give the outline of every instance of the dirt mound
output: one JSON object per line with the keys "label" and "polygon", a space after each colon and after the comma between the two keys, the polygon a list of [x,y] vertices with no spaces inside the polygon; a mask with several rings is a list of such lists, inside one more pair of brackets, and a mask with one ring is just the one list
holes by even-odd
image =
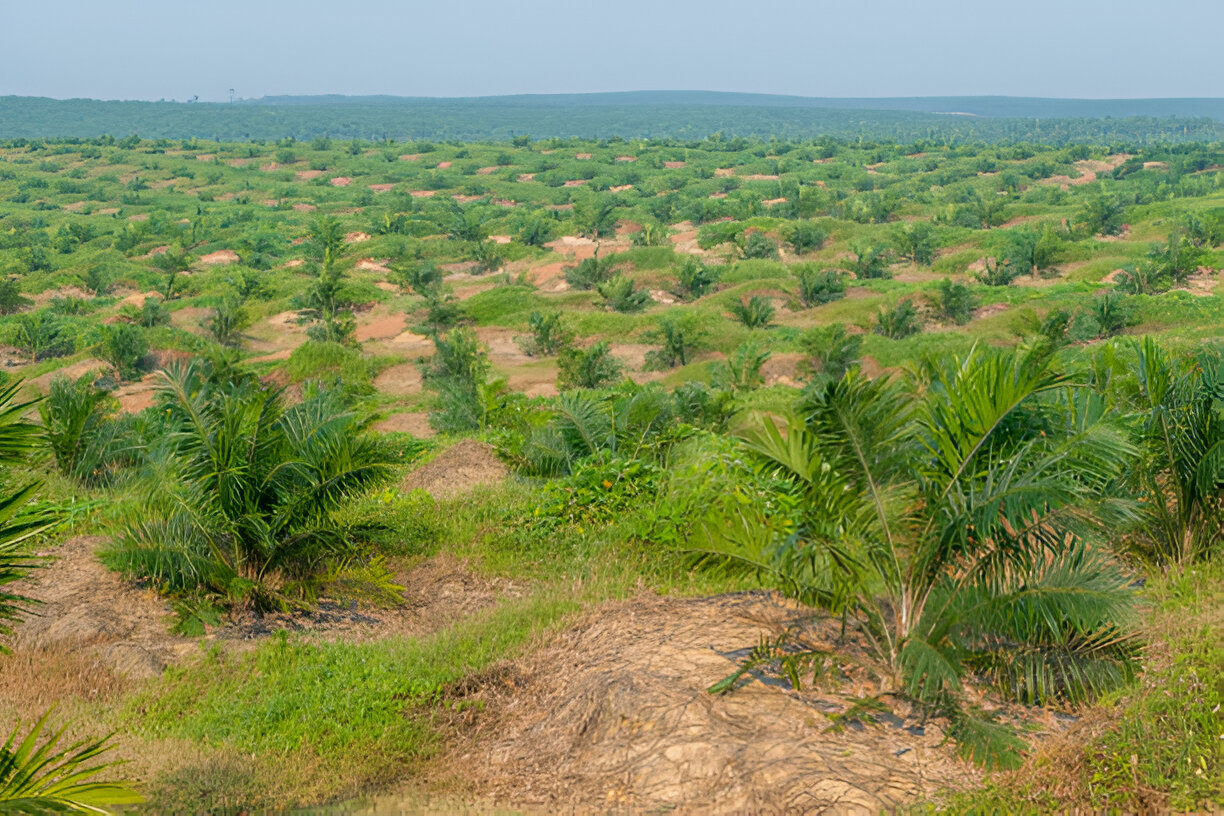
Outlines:
{"label": "dirt mound", "polygon": [[939,726],[877,713],[877,726],[849,721],[843,729],[831,728],[849,703],[835,692],[793,692],[786,684],[752,679],[731,695],[711,696],[705,688],[732,673],[738,660],[766,634],[772,636],[788,626],[798,626],[814,644],[828,646],[837,629],[816,631],[792,609],[759,592],[703,599],[642,599],[608,605],[524,662],[491,670],[488,685],[455,689],[456,696],[481,698],[486,707],[466,740],[454,750],[453,765],[481,796],[518,807],[639,812],[805,812],[872,813],[895,809],[938,787],[969,783],[977,774],[954,758]]}
{"label": "dirt mound", "polygon": [[206,254],[200,257],[197,261],[198,265],[205,266],[233,264],[240,262],[240,258],[238,254],[232,250],[224,249],[215,252]]}
{"label": "dirt mound", "polygon": [[478,440],[467,439],[459,442],[428,463],[410,472],[401,483],[401,490],[423,489],[437,499],[454,498],[478,486],[498,484],[506,478],[509,469],[496,456],[492,447]]}
{"label": "dirt mound", "polygon": [[54,558],[53,562],[16,586],[16,592],[40,601],[34,615],[15,627],[14,645],[32,649],[78,648],[96,653],[106,665],[118,673],[134,677],[154,677],[179,656],[195,648],[192,642],[169,634],[169,608],[154,591],[139,588],[104,567],[96,558],[95,551],[104,539],[92,535],[72,539],[44,554]]}

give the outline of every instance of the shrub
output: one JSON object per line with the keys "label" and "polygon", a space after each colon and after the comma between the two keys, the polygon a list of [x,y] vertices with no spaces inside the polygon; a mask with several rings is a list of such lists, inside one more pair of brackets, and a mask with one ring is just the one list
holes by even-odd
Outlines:
{"label": "shrub", "polygon": [[600,259],[597,254],[593,257],[584,259],[575,267],[568,268],[565,273],[566,280],[573,289],[586,290],[595,289],[602,283],[614,277],[612,259]]}
{"label": "shrub", "polygon": [[746,259],[776,259],[778,255],[778,247],[776,242],[761,232],[753,230],[745,235],[741,249],[742,256]]}
{"label": "shrub", "polygon": [[693,256],[686,256],[681,262],[677,270],[677,283],[674,291],[677,295],[686,299],[696,299],[710,291],[718,279],[718,271],[716,267],[709,266]]}
{"label": "shrub", "polygon": [[585,349],[570,347],[563,349],[558,358],[559,374],[557,384],[561,391],[577,388],[595,389],[611,384],[621,377],[624,367],[611,353],[609,344],[605,341],[600,341]]}
{"label": "shrub", "polygon": [[773,322],[776,311],[768,299],[760,296],[753,296],[749,298],[731,302],[729,309],[732,317],[736,319],[749,329],[766,328]]}
{"label": "shrub", "polygon": [[892,307],[881,307],[876,317],[875,333],[891,339],[903,339],[918,333],[922,331],[922,322],[916,307],[911,299],[905,299]]}
{"label": "shrub", "polygon": [[692,315],[679,316],[669,315],[661,318],[658,330],[649,334],[648,339],[652,342],[659,342],[663,346],[659,349],[649,351],[646,356],[646,368],[652,370],[662,370],[688,364],[690,355],[706,336],[706,331],[701,327],[699,319]]}
{"label": "shrub", "polygon": [[936,294],[930,298],[936,312],[940,318],[959,325],[966,325],[972,318],[973,311],[976,307],[976,298],[970,288],[964,284],[945,278],[938,284]]}
{"label": "shrub", "polygon": [[149,350],[148,342],[142,329],[126,323],[118,323],[110,325],[103,325],[100,329],[99,356],[113,367],[119,380],[135,378],[139,373],[143,362]]}
{"label": "shrub", "polygon": [[573,341],[575,335],[565,327],[561,312],[545,314],[534,310],[529,316],[528,324],[532,334],[528,337],[516,337],[515,341],[527,356],[553,356]]}
{"label": "shrub", "polygon": [[862,338],[858,335],[848,333],[843,323],[827,326],[815,327],[805,332],[801,339],[802,346],[809,359],[807,365],[809,369],[823,374],[832,379],[841,379],[847,371],[859,364],[861,354]]}
{"label": "shrub", "polygon": [[804,254],[820,248],[828,238],[828,233],[817,225],[809,221],[797,221],[789,229],[786,237],[795,254]]}
{"label": "shrub", "polygon": [[822,269],[807,264],[796,267],[794,271],[799,285],[799,297],[803,305],[810,308],[832,302],[845,296],[846,285],[842,275],[833,269]]}
{"label": "shrub", "polygon": [[435,353],[424,369],[426,384],[437,393],[437,401],[429,416],[431,426],[442,432],[458,432],[475,430],[482,426],[486,413],[485,389],[489,370],[488,356],[472,329],[457,328],[445,335],[434,335]]}
{"label": "shrub", "polygon": [[892,259],[891,250],[887,247],[880,247],[869,244],[863,241],[853,241],[851,245],[851,250],[855,256],[851,263],[851,271],[855,274],[856,278],[862,280],[888,278],[892,276],[889,267]]}
{"label": "shrub", "polygon": [[598,292],[604,299],[604,306],[617,312],[628,313],[642,311],[652,302],[649,292],[643,289],[636,289],[633,280],[626,276],[618,275],[598,285]]}

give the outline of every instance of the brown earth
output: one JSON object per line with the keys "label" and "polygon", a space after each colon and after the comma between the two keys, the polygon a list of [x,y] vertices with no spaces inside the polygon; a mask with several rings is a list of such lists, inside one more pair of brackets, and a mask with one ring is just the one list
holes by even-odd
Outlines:
{"label": "brown earth", "polygon": [[[102,566],[95,554],[106,540],[98,536],[79,536],[43,553],[54,560],[25,580],[12,585],[18,593],[39,601],[34,614],[15,625],[12,646],[36,665],[64,651],[88,657],[115,674],[136,679],[159,676],[165,668],[200,650],[200,640],[171,635],[172,612],[162,596]],[[394,582],[403,587],[403,604],[390,607],[356,608],[350,603],[324,598],[314,612],[244,616],[224,623],[202,641],[215,640],[236,648],[285,628],[325,640],[363,641],[386,636],[422,635],[445,628],[459,618],[493,605],[501,598],[519,594],[510,581],[477,576],[455,557],[443,554],[418,563],[399,564],[394,570]],[[93,682],[101,685],[108,678],[98,677]]]}
{"label": "brown earth", "polygon": [[341,176],[330,178],[330,185],[337,187],[345,187],[351,184],[351,178]]}
{"label": "brown earth", "polygon": [[465,439],[444,451],[431,461],[407,474],[400,484],[400,488],[405,492],[416,489],[423,489],[438,500],[453,498],[480,486],[496,485],[505,480],[509,472],[506,466],[496,455],[493,448],[487,444],[473,439]]}
{"label": "brown earth", "polygon": [[852,720],[837,730],[835,719],[865,687],[849,678],[832,690],[795,692],[787,685],[756,676],[728,696],[711,696],[705,689],[730,674],[749,649],[789,627],[813,646],[829,648],[837,628],[815,626],[796,609],[762,592],[697,599],[643,598],[606,604],[543,649],[518,662],[498,666],[451,690],[458,702],[469,703],[471,722],[464,738],[449,752],[441,767],[453,767],[454,782],[490,802],[550,812],[810,813],[875,813],[894,810],[932,791],[972,783],[979,774],[955,758],[938,722],[919,723],[903,706],[874,725]]}
{"label": "brown earth", "polygon": [[373,381],[374,387],[381,393],[394,396],[406,396],[420,393],[423,378],[419,366],[414,363],[405,363],[387,368],[378,374]]}
{"label": "brown earth", "polygon": [[154,591],[139,588],[103,566],[93,554],[105,539],[95,536],[81,536],[45,553],[55,559],[50,565],[33,573],[33,577],[15,585],[17,593],[39,600],[35,615],[15,627],[14,646],[25,649],[44,649],[67,646],[94,653],[110,668],[120,674],[136,677],[158,676],[166,666],[195,648],[193,641],[169,635],[169,608]]}
{"label": "brown earth", "polygon": [[428,422],[428,414],[424,412],[404,412],[391,415],[373,425],[374,430],[385,433],[392,432],[408,433],[419,438],[432,438],[436,433]]}
{"label": "brown earth", "polygon": [[232,250],[224,249],[215,252],[206,254],[197,259],[197,264],[201,266],[207,266],[233,264],[239,262],[240,258],[238,254]]}
{"label": "brown earth", "polygon": [[366,342],[372,340],[386,340],[399,336],[407,329],[407,317],[401,313],[389,313],[386,308],[380,306],[359,317],[355,331],[355,339],[359,342]]}

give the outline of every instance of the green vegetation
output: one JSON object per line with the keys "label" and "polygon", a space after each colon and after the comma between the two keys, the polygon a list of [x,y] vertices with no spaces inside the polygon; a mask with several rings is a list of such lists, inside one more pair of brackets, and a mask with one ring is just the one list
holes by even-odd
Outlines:
{"label": "green vegetation", "polygon": [[[837,728],[898,701],[944,730],[963,757],[1016,774],[993,777],[981,800],[1050,803],[1010,783],[1040,763],[1049,738],[1025,729],[1034,708],[1120,712],[1066,767],[1093,789],[1075,802],[1122,808],[1211,804],[1219,656],[1204,628],[1167,625],[1191,601],[1217,609],[1224,479],[1224,394],[1219,327],[1224,323],[1224,172],[1208,126],[1187,121],[1174,142],[1165,123],[1113,120],[1106,138],[1099,123],[1014,123],[994,142],[1001,120],[939,119],[951,130],[914,131],[918,118],[869,115],[893,128],[875,136],[754,139],[735,127],[703,139],[700,109],[684,139],[542,138],[460,143],[461,127],[404,144],[359,137],[396,108],[373,105],[340,137],[237,142],[126,138],[14,139],[0,144],[0,349],[10,372],[3,396],[0,582],[10,587],[65,535],[98,535],[107,562],[169,603],[175,636],[198,641],[163,674],[104,694],[67,693],[61,710],[98,733],[115,731],[155,809],[184,811],[312,806],[398,784],[429,765],[479,713],[481,689],[545,635],[609,599],[769,588],[794,597],[831,634],[818,650],[774,631],[719,690],[754,672],[818,678],[841,701],[851,660],[870,692],[829,718]],[[437,568],[498,588],[435,619],[414,610],[435,595]],[[17,626],[22,599],[0,594],[0,624]],[[1150,722],[1165,737],[1150,746],[1127,718]],[[27,703],[19,687],[1,709],[13,720]],[[478,470],[498,483],[467,490],[468,470]],[[257,108],[233,105],[233,125]]]}

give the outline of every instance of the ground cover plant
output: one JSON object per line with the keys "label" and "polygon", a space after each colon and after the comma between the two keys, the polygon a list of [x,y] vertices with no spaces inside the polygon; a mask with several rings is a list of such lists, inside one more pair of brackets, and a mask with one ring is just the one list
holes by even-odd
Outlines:
{"label": "ground cover plant", "polygon": [[[1170,607],[1217,615],[1224,478],[1223,290],[1224,186],[1217,144],[1136,139],[1097,144],[861,139],[760,140],[721,135],[699,140],[526,139],[499,142],[85,138],[0,141],[0,350],[5,376],[1,415],[0,636],[14,654],[0,658],[3,730],[58,702],[48,721],[117,736],[115,752],[155,808],[185,810],[313,806],[419,782],[466,796],[462,774],[497,762],[454,761],[489,748],[531,679],[520,675],[555,642],[570,643],[566,666],[587,665],[595,648],[566,634],[657,595],[679,604],[724,592],[775,590],[801,618],[762,632],[763,642],[724,642],[717,616],[696,627],[722,663],[692,671],[708,710],[751,712],[759,679],[795,685],[829,716],[819,739],[942,732],[926,749],[957,767],[1017,768],[982,787],[980,801],[1038,802],[1023,780],[1059,743],[1049,717],[1152,716],[1187,752],[1167,756],[1119,722],[1082,737],[1069,769],[1094,787],[1074,801],[1117,807],[1209,807],[1222,769],[1207,713],[1220,701],[1207,638],[1162,624]],[[937,792],[926,782],[877,807],[896,807]],[[63,755],[93,765],[93,739]],[[651,632],[672,648],[666,616]]]}

